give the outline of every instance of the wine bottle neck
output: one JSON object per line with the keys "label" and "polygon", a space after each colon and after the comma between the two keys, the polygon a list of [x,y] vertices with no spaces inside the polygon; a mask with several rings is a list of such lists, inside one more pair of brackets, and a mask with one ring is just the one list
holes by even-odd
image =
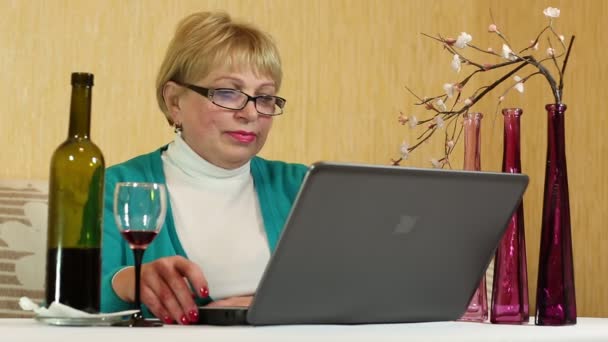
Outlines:
{"label": "wine bottle neck", "polygon": [[68,139],[90,139],[90,121],[91,107],[92,87],[81,85],[74,85],[72,88],[70,111],[70,115]]}

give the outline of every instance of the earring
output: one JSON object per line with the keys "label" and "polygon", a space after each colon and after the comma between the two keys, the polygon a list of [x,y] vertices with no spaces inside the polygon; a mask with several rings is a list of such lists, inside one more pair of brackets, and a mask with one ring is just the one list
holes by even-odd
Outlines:
{"label": "earring", "polygon": [[181,123],[174,123],[174,132],[177,133],[181,133],[183,129]]}

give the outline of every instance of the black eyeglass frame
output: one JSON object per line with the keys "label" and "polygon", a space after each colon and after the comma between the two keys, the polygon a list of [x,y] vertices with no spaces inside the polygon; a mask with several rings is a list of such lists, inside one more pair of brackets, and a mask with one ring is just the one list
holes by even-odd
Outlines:
{"label": "black eyeglass frame", "polygon": [[[263,115],[272,116],[276,116],[280,115],[284,113],[283,109],[285,105],[287,100],[281,97],[272,95],[263,95],[251,96],[237,89],[227,88],[207,88],[187,83],[177,82],[179,81],[172,81],[179,85],[187,88],[209,99],[213,103],[219,107],[231,110],[242,110],[251,101],[253,101],[255,109],[259,114]],[[242,94],[247,97],[247,101],[245,101],[242,107],[238,108],[232,108],[221,105],[215,102],[213,98],[214,92],[219,90],[234,91]],[[275,98],[275,105],[280,109],[279,113],[270,114],[266,113],[262,113],[258,108],[257,101],[258,98],[270,98]]]}

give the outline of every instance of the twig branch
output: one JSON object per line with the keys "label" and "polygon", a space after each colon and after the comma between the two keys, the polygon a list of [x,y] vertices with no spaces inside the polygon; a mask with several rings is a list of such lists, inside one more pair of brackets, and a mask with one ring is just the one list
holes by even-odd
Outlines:
{"label": "twig branch", "polygon": [[[559,88],[559,92],[563,97],[563,76],[565,72],[567,64],[575,38],[574,34],[570,40],[566,54],[564,58],[563,64],[562,67],[562,76],[560,79]],[[562,102],[557,102],[560,103]]]}
{"label": "twig branch", "polygon": [[[563,94],[564,75],[575,37],[571,37],[567,49],[562,36],[558,35],[553,26],[553,18],[560,14],[543,12],[549,19],[549,24],[543,28],[529,44],[518,52],[514,52],[505,34],[499,30],[491,10],[490,15],[493,24],[487,30],[496,34],[504,44],[502,54],[491,49],[484,50],[470,43],[471,39],[470,35],[463,33],[456,39],[442,37],[439,33],[435,36],[424,33],[420,33],[426,37],[441,43],[444,49],[453,56],[453,67],[459,71],[464,63],[475,69],[457,83],[445,84],[446,93],[431,97],[420,97],[406,86],[407,91],[419,101],[414,105],[421,105],[433,113],[426,119],[400,117],[400,121],[403,125],[408,119],[411,127],[423,125],[428,125],[417,138],[417,142],[403,153],[402,157],[392,161],[394,165],[398,165],[411,152],[415,150],[434,135],[440,126],[445,126],[444,138],[445,144],[443,149],[444,157],[438,160],[433,159],[433,164],[440,167],[451,166],[449,157],[461,136],[463,129],[462,125],[458,125],[459,119],[462,114],[467,112],[486,95],[525,67],[530,65],[534,70],[522,79],[517,78],[516,82],[524,83],[532,77],[541,74],[547,81],[550,87],[556,103],[561,103]],[[511,70],[501,73],[500,77],[488,85],[483,85],[468,95],[461,107],[462,89],[479,73],[505,68],[514,65]],[[465,47],[483,54],[507,59],[495,64],[481,63],[463,53]],[[549,57],[542,58],[538,61],[532,54],[521,56],[528,51],[538,49],[538,44],[543,35],[547,36]],[[558,39],[565,50],[557,55],[552,46],[551,34]],[[557,70],[558,82],[545,64],[552,63]],[[510,86],[499,98],[498,105],[504,97],[515,86]],[[564,57],[561,69],[557,60]],[[452,100],[451,106],[447,103]]]}

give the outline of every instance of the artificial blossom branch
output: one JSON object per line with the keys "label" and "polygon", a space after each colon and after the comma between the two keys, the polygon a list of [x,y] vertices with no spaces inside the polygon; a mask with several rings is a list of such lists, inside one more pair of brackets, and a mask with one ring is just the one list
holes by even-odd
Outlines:
{"label": "artificial blossom branch", "polygon": [[[408,87],[405,88],[419,101],[414,104],[432,113],[425,118],[419,118],[415,115],[407,116],[399,114],[399,123],[403,125],[408,124],[412,129],[424,125],[425,129],[417,138],[417,142],[410,146],[405,140],[400,147],[400,158],[391,159],[392,165],[398,165],[408,158],[409,154],[431,139],[433,135],[445,126],[445,138],[444,157],[432,160],[433,166],[450,165],[449,157],[459,139],[462,128],[458,130],[457,120],[468,112],[484,97],[512,77],[516,82],[498,97],[498,103],[502,102],[510,89],[515,89],[520,92],[524,93],[524,83],[533,76],[541,75],[546,79],[556,103],[562,104],[564,75],[575,37],[571,37],[566,48],[563,35],[559,35],[553,26],[553,21],[560,16],[560,9],[549,7],[542,12],[550,21],[525,47],[515,52],[506,36],[494,22],[488,26],[488,32],[496,34],[502,43],[501,53],[495,51],[491,48],[483,49],[473,44],[473,37],[464,31],[455,39],[439,35],[435,36],[422,33],[422,35],[442,44],[444,50],[452,56],[450,63],[453,70],[458,73],[467,65],[476,69],[457,82],[443,84],[444,94],[427,97],[421,97]],[[507,69],[497,79],[470,92],[468,96],[462,99],[466,86],[473,78],[481,73]],[[480,55],[503,59],[495,63],[484,63],[471,56],[465,51],[471,51]],[[532,53],[538,51],[541,40],[545,34],[547,39],[546,56],[538,60]],[[525,68],[535,69],[522,79],[515,74]],[[557,53],[552,43],[552,38],[559,42],[562,52]],[[558,76],[558,81],[544,63],[551,63]],[[563,64],[559,67],[558,60],[563,57]]]}

